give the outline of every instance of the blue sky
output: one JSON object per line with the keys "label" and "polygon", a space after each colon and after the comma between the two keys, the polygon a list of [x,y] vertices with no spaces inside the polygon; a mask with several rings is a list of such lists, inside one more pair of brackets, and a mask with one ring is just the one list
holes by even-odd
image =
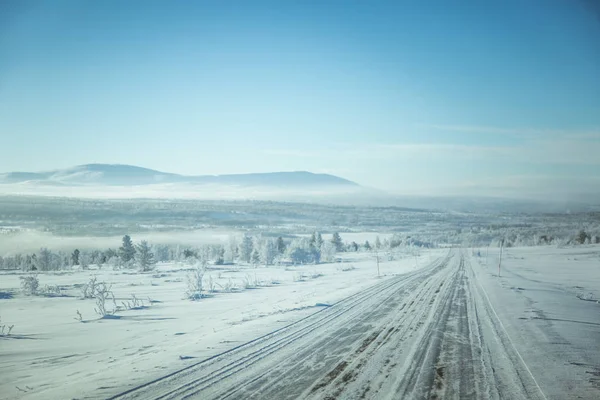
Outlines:
{"label": "blue sky", "polygon": [[151,1],[5,1],[0,3],[0,149],[0,171],[40,171],[88,163],[124,163],[184,174],[215,174],[296,170],[331,173],[397,193],[520,195],[545,195],[556,191],[583,192],[600,187],[600,34],[600,10],[590,1],[541,0],[513,1],[215,1]]}

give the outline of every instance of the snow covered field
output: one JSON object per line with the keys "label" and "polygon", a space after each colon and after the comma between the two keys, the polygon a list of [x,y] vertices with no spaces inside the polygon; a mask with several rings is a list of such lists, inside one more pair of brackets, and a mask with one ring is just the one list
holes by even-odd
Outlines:
{"label": "snow covered field", "polygon": [[[19,275],[0,275],[0,314],[3,324],[15,325],[10,337],[0,338],[0,394],[6,399],[107,398],[128,392],[119,398],[224,398],[421,398],[598,399],[600,393],[600,246],[505,248],[500,278],[498,274],[498,249],[452,249],[424,251],[418,256],[380,262],[382,278],[378,278],[373,253],[344,253],[344,263],[297,267],[224,267],[210,270],[217,291],[197,302],[184,300],[186,270],[183,265],[165,264],[150,274],[103,270],[60,274],[39,274],[40,283],[65,286],[68,298],[25,297],[18,293]],[[94,312],[94,300],[78,300],[79,291],[74,285],[85,283],[92,274],[112,285],[118,303],[136,294],[146,307],[117,313],[118,319],[98,319]],[[77,321],[77,309],[84,321]]]}
{"label": "snow covered field", "polygon": [[502,260],[501,277],[497,278],[498,268],[498,248],[491,252],[486,267],[484,250],[473,265],[479,265],[474,269],[477,280],[485,289],[488,296],[512,341],[532,372],[547,398],[560,399],[572,398],[595,399],[600,397],[600,245],[568,248],[542,247],[516,248],[505,249]]}
{"label": "snow covered field", "polygon": [[[60,285],[66,297],[26,297],[19,293],[19,274],[0,275],[0,290],[4,295],[0,302],[1,324],[14,325],[11,335],[0,339],[0,392],[3,398],[103,398],[259,336],[309,314],[393,275],[411,271],[429,262],[440,251],[431,251],[416,257],[408,255],[394,261],[381,260],[379,278],[373,253],[342,254],[343,263],[285,267],[253,267],[213,266],[204,278],[205,285],[212,278],[216,292],[198,301],[184,300],[187,273],[185,264],[160,264],[153,273],[144,274],[128,271],[97,270],[39,275],[40,285]],[[96,306],[94,299],[81,300],[80,286],[92,276],[111,285],[118,305],[131,300],[132,293],[142,301],[145,308],[116,313],[120,319],[102,319],[93,311]],[[83,322],[78,321],[77,310],[82,314]]]}

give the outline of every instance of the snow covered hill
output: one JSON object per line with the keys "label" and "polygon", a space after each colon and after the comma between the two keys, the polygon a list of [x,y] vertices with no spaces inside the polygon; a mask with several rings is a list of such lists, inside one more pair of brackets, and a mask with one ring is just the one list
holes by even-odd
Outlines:
{"label": "snow covered hill", "polygon": [[43,172],[12,172],[0,174],[0,183],[26,183],[74,185],[101,185],[134,186],[164,183],[176,183],[228,185],[243,186],[287,187],[296,187],[341,186],[358,187],[356,183],[333,175],[325,174],[316,174],[304,171],[221,175],[188,176],[163,172],[131,165],[111,164],[87,164],[70,168]]}

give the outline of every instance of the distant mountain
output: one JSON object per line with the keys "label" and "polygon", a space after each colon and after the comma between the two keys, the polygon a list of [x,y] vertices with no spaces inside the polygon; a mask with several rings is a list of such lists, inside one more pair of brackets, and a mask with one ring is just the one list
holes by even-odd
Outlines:
{"label": "distant mountain", "polygon": [[115,164],[87,164],[65,169],[37,173],[29,172],[12,172],[0,174],[0,184],[31,183],[45,185],[88,186],[134,186],[170,183],[183,183],[199,185],[207,184],[233,186],[256,187],[296,188],[307,187],[317,188],[322,187],[359,187],[357,183],[330,174],[316,174],[304,171],[242,174],[188,176],[163,172],[135,166]]}

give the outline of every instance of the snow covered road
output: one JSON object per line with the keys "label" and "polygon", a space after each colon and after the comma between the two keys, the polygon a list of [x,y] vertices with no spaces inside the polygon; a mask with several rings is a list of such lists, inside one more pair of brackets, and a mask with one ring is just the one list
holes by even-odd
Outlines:
{"label": "snow covered road", "polygon": [[[599,361],[580,370],[568,369],[573,385],[555,385],[548,381],[549,376],[562,374],[566,363],[587,365],[594,356],[574,342],[570,342],[569,359],[540,362],[538,350],[548,351],[541,337],[525,336],[536,333],[536,327],[518,330],[513,322],[515,318],[523,325],[527,323],[505,307],[519,300],[517,291],[504,289],[503,283],[463,250],[454,249],[428,267],[381,282],[286,327],[114,397],[120,399],[173,399],[186,398],[209,399],[358,399],[365,398],[388,399],[411,398],[420,399],[453,398],[501,399],[598,398],[600,389],[588,371],[597,371]],[[599,325],[589,325],[598,339]]]}

